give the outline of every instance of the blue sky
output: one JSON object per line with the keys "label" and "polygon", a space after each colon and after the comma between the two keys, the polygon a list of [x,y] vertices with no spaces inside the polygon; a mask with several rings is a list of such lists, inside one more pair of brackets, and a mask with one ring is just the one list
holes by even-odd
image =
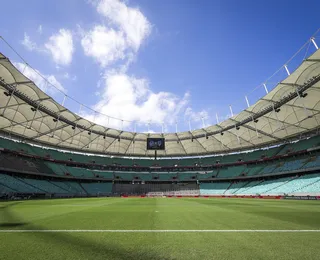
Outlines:
{"label": "blue sky", "polygon": [[[45,0],[12,0],[1,3],[2,19],[0,26],[0,33],[30,65],[68,95],[65,106],[75,112],[79,113],[79,104],[73,101],[70,97],[110,117],[98,114],[84,107],[80,110],[80,114],[91,120],[103,125],[131,130],[162,132],[162,127],[168,132],[175,131],[175,126],[178,121],[178,131],[188,130],[190,120],[192,129],[202,127],[202,116],[206,125],[216,123],[216,112],[222,120],[230,115],[229,103],[236,114],[246,107],[244,95],[248,95],[251,104],[265,94],[262,83],[285,63],[310,37],[320,27],[317,19],[320,1],[254,1],[164,0],[160,1],[140,0],[121,1],[115,0]],[[0,50],[14,62],[16,66],[59,102],[63,101],[63,94],[50,88],[30,69],[26,69],[17,56],[1,41]],[[314,46],[307,47],[287,66],[291,71],[299,64],[305,55],[314,51]],[[283,68],[276,76],[267,83],[269,90],[286,75]],[[112,119],[112,117],[126,119],[124,121]],[[320,39],[316,36],[316,40],[320,46]]]}

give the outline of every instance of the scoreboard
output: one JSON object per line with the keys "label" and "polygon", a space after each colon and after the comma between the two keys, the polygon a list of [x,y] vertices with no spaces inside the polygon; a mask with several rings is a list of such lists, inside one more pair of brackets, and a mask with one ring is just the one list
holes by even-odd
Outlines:
{"label": "scoreboard", "polygon": [[164,150],[165,148],[165,139],[163,138],[147,138],[147,150]]}

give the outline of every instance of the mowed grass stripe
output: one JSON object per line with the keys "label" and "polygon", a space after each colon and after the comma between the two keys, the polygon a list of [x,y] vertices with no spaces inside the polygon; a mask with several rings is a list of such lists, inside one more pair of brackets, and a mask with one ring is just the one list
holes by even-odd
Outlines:
{"label": "mowed grass stripe", "polygon": [[29,259],[34,260],[52,259],[85,260],[89,259],[104,260],[215,260],[267,260],[271,259],[292,260],[318,260],[320,253],[319,241],[320,237],[320,201],[291,201],[244,199],[224,199],[148,198],[144,199],[134,198],[127,199],[115,198],[97,198],[95,199],[75,199],[9,202],[0,203],[0,244],[1,260]]}

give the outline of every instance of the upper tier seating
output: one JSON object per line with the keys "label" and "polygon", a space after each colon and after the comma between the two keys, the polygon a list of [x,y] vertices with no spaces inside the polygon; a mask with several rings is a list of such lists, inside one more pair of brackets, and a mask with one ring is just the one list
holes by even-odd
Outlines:
{"label": "upper tier seating", "polygon": [[268,149],[259,150],[251,152],[247,152],[236,154],[232,154],[221,156],[215,156],[198,158],[176,159],[175,160],[169,159],[149,160],[151,159],[133,159],[112,157],[96,155],[89,155],[77,153],[65,152],[52,149],[48,149],[35,146],[2,138],[0,138],[0,148],[2,147],[11,150],[49,158],[59,160],[67,161],[71,160],[75,162],[93,163],[105,165],[112,165],[116,164],[126,166],[132,166],[134,165],[148,167],[155,165],[164,166],[172,166],[177,165],[182,166],[207,165],[214,165],[218,161],[221,163],[236,163],[239,159],[246,161],[259,160],[262,156],[269,157],[285,154],[289,152],[297,151],[306,149],[320,145],[320,136],[316,136],[311,138],[294,143]]}
{"label": "upper tier seating", "polygon": [[309,168],[320,167],[320,156],[318,156],[314,158],[310,158],[310,159],[306,161],[308,162],[301,167],[303,168]]}
{"label": "upper tier seating", "polygon": [[229,177],[233,177],[240,176],[242,174],[246,174],[247,170],[247,165],[242,165],[238,166],[235,166],[224,168],[219,169],[218,176],[220,178],[224,178],[224,177],[228,178]]}

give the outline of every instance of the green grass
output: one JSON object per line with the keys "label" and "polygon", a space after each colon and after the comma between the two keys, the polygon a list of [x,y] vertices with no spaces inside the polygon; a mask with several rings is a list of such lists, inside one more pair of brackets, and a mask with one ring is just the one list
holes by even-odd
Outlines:
{"label": "green grass", "polygon": [[[320,230],[320,202],[314,201],[267,200],[247,199],[207,199],[199,198],[191,199],[183,198],[179,199],[151,198],[139,199],[105,198],[95,199],[76,199],[29,201],[17,202],[0,202],[0,229],[7,230],[17,229],[46,230],[93,230],[237,230],[241,229],[260,230]],[[305,232],[301,233],[213,233],[100,233],[87,232],[81,233],[0,233],[0,259],[82,259],[111,259],[128,260],[193,259],[198,260],[211,259],[279,259],[283,260],[302,259],[319,259],[320,251],[320,233]]]}

